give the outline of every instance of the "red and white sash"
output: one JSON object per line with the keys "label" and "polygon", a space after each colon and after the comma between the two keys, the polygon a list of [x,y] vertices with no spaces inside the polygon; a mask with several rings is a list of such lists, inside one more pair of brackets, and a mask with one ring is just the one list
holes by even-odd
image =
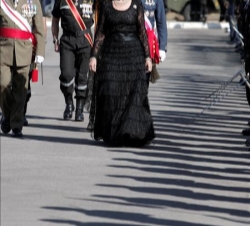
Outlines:
{"label": "red and white sash", "polygon": [[18,12],[12,8],[7,4],[6,0],[0,0],[0,6],[4,12],[20,29],[10,28],[0,28],[0,37],[12,38],[25,39],[29,39],[34,45],[35,43],[35,38],[31,31],[31,27],[26,19]]}
{"label": "red and white sash", "polygon": [[[82,30],[86,30],[86,26],[78,11],[75,6],[73,2],[71,1],[73,0],[66,0],[66,2],[69,6],[73,15],[75,18],[81,29]],[[93,41],[90,34],[88,33],[84,34],[85,37],[89,42],[92,48],[93,44]]]}
{"label": "red and white sash", "polygon": [[147,32],[150,55],[154,63],[159,64],[160,60],[159,51],[159,45],[158,40],[153,27],[150,21],[146,15],[144,13],[145,27]]}
{"label": "red and white sash", "polygon": [[151,30],[152,29],[152,25],[150,21],[146,15],[144,15],[145,24],[146,30],[150,29]]}

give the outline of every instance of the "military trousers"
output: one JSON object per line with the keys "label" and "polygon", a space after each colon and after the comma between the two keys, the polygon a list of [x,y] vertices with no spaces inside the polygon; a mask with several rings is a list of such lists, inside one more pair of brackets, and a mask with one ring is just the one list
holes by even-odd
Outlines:
{"label": "military trousers", "polygon": [[87,95],[87,84],[89,69],[89,63],[91,47],[87,40],[82,36],[65,35],[63,34],[60,40],[60,67],[61,73],[59,78],[60,80],[60,88],[62,92],[66,98],[73,95],[74,90],[75,92],[75,98],[80,99],[82,98],[85,99]]}
{"label": "military trousers", "polygon": [[22,130],[23,124],[23,118],[24,104],[26,99],[28,84],[28,79],[29,75],[30,65],[26,66],[19,67],[6,65],[0,65],[0,83],[1,87],[0,96],[1,103],[0,103],[2,111],[3,116],[10,121],[10,125],[12,129],[17,128]]}
{"label": "military trousers", "polygon": [[24,115],[26,114],[27,110],[27,106],[29,101],[31,97],[31,83],[32,75],[32,71],[34,67],[34,66],[33,62],[30,67],[30,69],[28,79],[28,87],[27,92],[26,99],[24,107]]}

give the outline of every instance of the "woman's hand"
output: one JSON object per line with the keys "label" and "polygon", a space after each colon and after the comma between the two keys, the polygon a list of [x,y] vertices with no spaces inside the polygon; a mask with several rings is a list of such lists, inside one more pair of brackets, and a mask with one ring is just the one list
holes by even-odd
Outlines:
{"label": "woman's hand", "polygon": [[95,57],[91,57],[90,59],[89,66],[90,70],[94,72],[96,72],[97,61]]}
{"label": "woman's hand", "polygon": [[151,72],[152,70],[152,62],[151,58],[146,58],[146,63],[145,64],[146,68],[146,72]]}

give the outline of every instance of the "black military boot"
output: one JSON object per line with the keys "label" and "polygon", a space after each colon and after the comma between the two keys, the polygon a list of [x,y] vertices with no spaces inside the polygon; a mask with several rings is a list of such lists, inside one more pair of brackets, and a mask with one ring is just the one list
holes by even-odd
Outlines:
{"label": "black military boot", "polygon": [[65,98],[66,106],[63,116],[64,120],[70,120],[72,117],[72,112],[74,111],[74,107],[73,100],[72,96]]}
{"label": "black military boot", "polygon": [[27,102],[26,100],[24,107],[24,113],[23,126],[28,126],[28,121],[26,117],[27,107]]}
{"label": "black military boot", "polygon": [[83,100],[85,99],[77,99],[76,102],[76,106],[75,117],[75,121],[84,121],[83,109],[85,101]]}
{"label": "black military boot", "polygon": [[10,124],[10,120],[5,118],[2,116],[1,121],[1,129],[4,134],[5,134],[9,133],[11,129]]}

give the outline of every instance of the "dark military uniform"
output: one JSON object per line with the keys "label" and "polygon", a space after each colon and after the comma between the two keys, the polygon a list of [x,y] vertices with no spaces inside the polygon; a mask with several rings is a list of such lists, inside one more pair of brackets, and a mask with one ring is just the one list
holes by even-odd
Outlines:
{"label": "dark military uniform", "polygon": [[[242,27],[244,39],[244,43],[245,61],[245,70],[246,74],[249,74],[250,72],[250,1],[245,1],[244,12]],[[250,104],[250,98],[249,101],[249,106]]]}
{"label": "dark military uniform", "polygon": [[[245,71],[246,75],[249,75],[250,73],[250,1],[248,0],[242,0],[240,10],[242,22],[242,31],[244,39],[244,55],[245,67]],[[250,106],[250,90],[248,86],[246,84],[246,95],[249,106]],[[245,128],[242,132],[243,135],[250,135],[250,130],[248,127],[246,130]],[[250,139],[247,139],[246,141],[246,145],[249,146],[250,146]]]}
{"label": "dark military uniform", "polygon": [[[166,21],[166,16],[165,11],[164,4],[163,0],[141,0],[144,8],[144,13],[145,15],[149,20],[153,28],[154,27],[156,26],[158,39],[159,43],[159,50],[164,52],[167,51],[167,43],[168,35]],[[148,86],[150,80],[151,72],[149,72],[148,75]],[[154,68],[156,72],[156,67],[157,66],[153,65],[153,70]],[[151,81],[152,83],[152,78]]]}
{"label": "dark military uniform", "polygon": [[[245,67],[245,71],[246,75],[250,76],[250,1],[246,1],[244,5],[244,7],[243,12],[244,12],[243,16],[243,20],[242,24],[244,40],[244,55]],[[246,84],[246,95],[249,106],[250,106],[250,90],[248,86]]]}
{"label": "dark military uniform", "polygon": [[[40,2],[37,0],[21,0],[17,1],[8,0],[4,1],[1,1],[0,8],[0,30],[1,28],[0,37],[0,55],[5,57],[0,57],[0,71],[1,89],[0,96],[3,119],[1,125],[2,133],[9,133],[12,128],[13,136],[22,136],[23,118],[23,113],[24,105],[27,93],[29,69],[30,67],[33,50],[33,43],[35,46],[35,42],[31,42],[32,38],[31,33],[32,27],[36,27],[33,32],[36,42],[35,55],[42,57],[44,56],[45,48],[45,44],[44,27]],[[19,16],[13,16],[15,11]],[[7,32],[12,28],[13,32]],[[21,25],[26,23],[25,27]],[[9,10],[15,10],[11,12],[11,14]],[[23,23],[19,23],[21,19]],[[25,36],[29,33],[29,37]]]}
{"label": "dark military uniform", "polygon": [[206,20],[207,6],[207,0],[192,0],[190,1],[191,7],[190,15],[191,21],[198,21],[202,20],[204,21]]}
{"label": "dark military uniform", "polygon": [[222,22],[223,20],[227,20],[226,15],[227,14],[225,4],[225,0],[218,0],[218,2],[220,6],[220,15],[219,22]]}
{"label": "dark military uniform", "polygon": [[[86,26],[87,30],[81,30],[81,29],[73,15],[66,1],[64,0],[56,0],[54,6],[52,13],[53,17],[58,19],[59,17],[61,20],[61,25],[63,33],[60,39],[60,65],[61,73],[59,78],[60,80],[60,89],[64,95],[66,104],[66,108],[64,112],[64,119],[69,120],[72,116],[72,112],[74,109],[73,99],[72,97],[75,90],[76,106],[76,114],[75,121],[82,121],[83,114],[82,113],[87,93],[87,81],[89,70],[89,63],[91,47],[89,41],[85,38],[84,34],[89,33],[91,36],[91,27],[93,24],[93,17],[92,19],[93,9],[92,10],[93,0],[73,0],[74,3]],[[77,112],[79,112],[80,116]]]}
{"label": "dark military uniform", "polygon": [[154,24],[156,24],[157,33],[159,42],[159,49],[165,51],[167,46],[167,41],[168,35],[167,31],[166,18],[163,0],[142,0],[142,1],[144,8],[144,12],[150,21],[152,26],[154,27]]}

